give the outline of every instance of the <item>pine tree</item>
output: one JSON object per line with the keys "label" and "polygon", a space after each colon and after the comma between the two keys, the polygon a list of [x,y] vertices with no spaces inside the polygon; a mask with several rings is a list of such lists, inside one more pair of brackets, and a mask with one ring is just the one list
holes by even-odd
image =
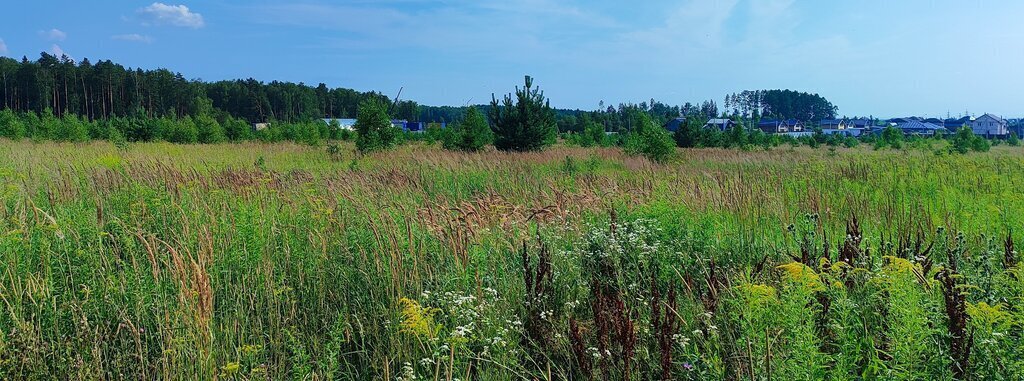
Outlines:
{"label": "pine tree", "polygon": [[516,151],[532,151],[539,150],[554,142],[556,138],[556,127],[554,113],[544,95],[538,88],[533,88],[533,79],[529,76],[525,76],[525,87],[521,89],[517,87],[515,92],[516,98],[515,104],[511,94],[506,95],[501,105],[493,95],[489,115],[495,137],[495,145],[499,150]]}
{"label": "pine tree", "polygon": [[445,148],[451,150],[459,150],[471,152],[481,150],[492,140],[490,128],[484,116],[474,107],[470,107],[467,111],[462,121],[451,127],[445,136],[444,143]]}

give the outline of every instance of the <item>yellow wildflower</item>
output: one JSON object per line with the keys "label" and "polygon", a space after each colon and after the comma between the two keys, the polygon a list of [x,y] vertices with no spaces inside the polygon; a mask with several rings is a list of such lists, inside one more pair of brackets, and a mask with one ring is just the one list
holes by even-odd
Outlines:
{"label": "yellow wildflower", "polygon": [[885,256],[884,258],[886,262],[886,269],[893,272],[898,273],[911,273],[915,270],[915,266],[913,263],[906,259],[893,256]]}
{"label": "yellow wildflower", "polygon": [[776,298],[776,290],[772,287],[767,285],[761,284],[744,283],[736,287],[738,293],[750,303],[752,304],[759,305],[766,304]]}
{"label": "yellow wildflower", "polygon": [[1012,321],[1012,316],[1004,309],[1005,305],[1001,304],[991,305],[985,302],[979,302],[978,304],[967,304],[967,312],[971,319],[979,325],[985,327],[989,327],[992,329],[997,329],[1001,327],[1008,326]]}
{"label": "yellow wildflower", "polygon": [[220,368],[224,373],[225,376],[231,376],[237,373],[240,368],[240,363],[238,362],[230,362]]}
{"label": "yellow wildflower", "polygon": [[399,300],[403,307],[401,312],[402,320],[400,327],[401,332],[413,335],[419,337],[433,337],[437,329],[433,319],[436,309],[433,309],[421,306],[418,302],[407,298],[403,298]]}
{"label": "yellow wildflower", "polygon": [[810,267],[798,262],[793,262],[779,266],[776,268],[784,271],[785,278],[794,283],[795,284],[801,285],[812,291],[823,291],[824,287],[818,275]]}

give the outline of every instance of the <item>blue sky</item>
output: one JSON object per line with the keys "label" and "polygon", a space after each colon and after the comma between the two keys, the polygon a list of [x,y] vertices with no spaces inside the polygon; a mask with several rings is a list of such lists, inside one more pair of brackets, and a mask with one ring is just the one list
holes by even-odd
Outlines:
{"label": "blue sky", "polygon": [[1024,115],[1024,74],[1024,1],[960,0],[807,0],[560,1],[550,0],[372,0],[298,2],[215,0],[167,0],[161,4],[148,1],[21,1],[9,4],[0,31],[0,55],[36,59],[40,51],[62,52],[74,58],[110,59],[128,66],[147,68],[165,67],[191,78],[214,80],[252,77],[263,81],[282,80],[394,93],[404,85],[403,98],[434,106],[489,102],[491,94],[508,92],[530,73],[557,107],[596,109],[599,101],[611,104],[656,99],[673,105],[713,98],[721,104],[725,94],[747,89],[784,88],[819,93],[838,105],[842,115],[902,116],[907,115],[939,116],[989,112],[1007,117]]}

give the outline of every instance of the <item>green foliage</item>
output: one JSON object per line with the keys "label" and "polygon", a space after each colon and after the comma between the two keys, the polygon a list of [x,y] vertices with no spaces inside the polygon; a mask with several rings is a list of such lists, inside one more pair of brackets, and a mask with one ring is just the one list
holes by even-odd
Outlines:
{"label": "green foliage", "polygon": [[445,142],[449,131],[446,131],[442,128],[440,123],[428,123],[427,126],[422,133],[424,140],[429,144],[433,144],[439,141]]}
{"label": "green foliage", "polygon": [[965,154],[971,151],[980,152],[987,152],[990,148],[990,143],[983,137],[975,135],[970,127],[964,126],[959,129],[950,141],[950,152],[953,153]]}
{"label": "green foliage", "polygon": [[197,130],[197,136],[198,142],[206,144],[217,143],[224,142],[227,138],[224,129],[217,120],[204,113],[193,118],[193,122],[196,126]]}
{"label": "green foliage", "polygon": [[49,132],[49,138],[56,141],[67,142],[82,142],[89,139],[89,132],[83,121],[76,116],[71,114],[66,114],[61,118],[46,117],[44,123],[48,124],[46,128]]}
{"label": "green foliage", "polygon": [[252,126],[244,120],[232,118],[227,118],[223,124],[225,138],[231,141],[237,141],[250,140],[254,138],[254,132]]}
{"label": "green foliage", "polygon": [[635,120],[635,130],[626,138],[625,151],[630,154],[637,155],[642,155],[655,162],[660,163],[664,163],[670,160],[675,154],[675,143],[668,131],[656,125],[643,113],[637,113]]}
{"label": "green foliage", "polygon": [[526,76],[524,89],[516,88],[514,101],[511,94],[505,96],[501,105],[493,96],[488,115],[494,135],[494,142],[496,149],[508,151],[537,151],[555,142],[557,132],[553,112],[548,101],[538,87],[533,89],[533,80],[530,76]]}
{"label": "green foliage", "polygon": [[579,132],[572,135],[575,139],[574,143],[582,147],[603,146],[607,146],[607,141],[604,127],[592,119],[589,114],[583,114],[576,122],[575,130]]}
{"label": "green foliage", "polygon": [[26,136],[27,131],[23,122],[9,109],[0,110],[0,137],[2,137],[13,140],[18,140]]}
{"label": "green foliage", "polygon": [[481,150],[492,140],[490,127],[485,118],[476,108],[469,108],[464,116],[462,121],[450,126],[448,131],[445,135],[443,144],[445,149],[472,152]]}
{"label": "green foliage", "polygon": [[174,143],[196,143],[198,140],[198,130],[196,125],[191,118],[172,119],[168,118],[161,118],[158,122],[160,134],[166,141]]}
{"label": "green foliage", "polygon": [[1020,146],[1020,140],[1014,132],[1011,132],[1008,137],[1006,141],[1007,145],[1015,147]]}
{"label": "green foliage", "polygon": [[675,132],[673,136],[677,146],[685,148],[703,147],[705,143],[702,128],[705,123],[702,118],[692,116],[686,118],[684,121]]}
{"label": "green foliage", "polygon": [[383,101],[374,99],[364,101],[360,105],[357,120],[354,127],[357,134],[356,143],[357,149],[361,152],[370,152],[384,150],[395,147],[399,142],[401,131],[393,126],[387,114],[387,106]]}
{"label": "green foliage", "polygon": [[874,150],[882,149],[887,147],[898,150],[902,149],[904,137],[901,130],[892,126],[887,126],[875,140],[874,145]]}

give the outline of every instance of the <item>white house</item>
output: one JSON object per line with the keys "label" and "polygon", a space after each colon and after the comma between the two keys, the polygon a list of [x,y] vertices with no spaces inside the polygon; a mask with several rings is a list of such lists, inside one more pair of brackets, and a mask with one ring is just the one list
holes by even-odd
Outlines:
{"label": "white house", "polygon": [[709,119],[703,127],[711,129],[716,129],[723,132],[730,130],[736,123],[730,119],[720,118],[712,118],[714,119]]}
{"label": "white house", "polygon": [[974,134],[984,136],[990,137],[1005,136],[1009,134],[1008,122],[1002,118],[989,114],[985,114],[971,122],[970,126],[974,133]]}
{"label": "white house", "polygon": [[342,130],[353,130],[357,119],[341,118],[336,119],[334,118],[324,118],[323,121],[330,126],[333,122],[337,122],[337,127]]}

